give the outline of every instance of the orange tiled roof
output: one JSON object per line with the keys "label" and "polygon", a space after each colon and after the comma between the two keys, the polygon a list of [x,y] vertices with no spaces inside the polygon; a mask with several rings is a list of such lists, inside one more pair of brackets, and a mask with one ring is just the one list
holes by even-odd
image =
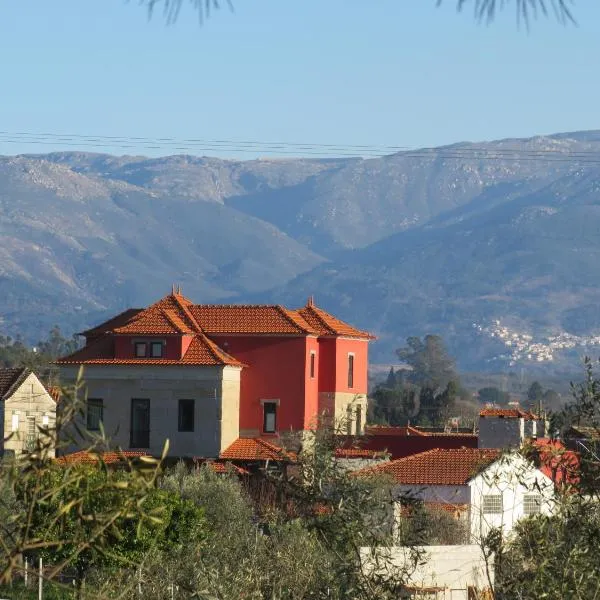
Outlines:
{"label": "orange tiled roof", "polygon": [[480,417],[490,417],[513,418],[524,418],[527,420],[536,420],[539,418],[529,411],[525,411],[519,408],[497,408],[494,407],[490,408],[486,408],[480,411]]}
{"label": "orange tiled roof", "polygon": [[375,336],[365,331],[360,330],[339,319],[322,309],[316,306],[310,297],[306,306],[296,311],[308,324],[322,336],[343,336],[370,339],[374,339]]}
{"label": "orange tiled roof", "polygon": [[195,305],[190,307],[190,311],[202,328],[208,334],[263,334],[304,335],[317,333],[300,315],[280,305]]}
{"label": "orange tiled roof", "polygon": [[239,475],[249,475],[249,471],[240,467],[229,462],[222,462],[210,461],[205,463],[207,467],[217,474],[227,474],[232,471]]}
{"label": "orange tiled roof", "polygon": [[413,485],[465,485],[478,469],[494,461],[500,454],[498,450],[463,448],[458,449],[434,449],[372,467],[361,470],[357,474],[366,475],[390,475],[398,484]]}
{"label": "orange tiled roof", "polygon": [[63,465],[80,464],[97,464],[101,459],[106,465],[122,463],[129,459],[133,459],[145,456],[150,456],[147,452],[127,450],[118,452],[114,451],[100,452],[96,453],[83,450],[64,455],[57,458],[56,462]]}
{"label": "orange tiled roof", "polygon": [[373,436],[374,435],[389,435],[408,436],[412,435],[421,436],[427,436],[428,433],[410,426],[394,426],[374,425],[365,427],[365,435]]}
{"label": "orange tiled roof", "polygon": [[242,363],[222,350],[203,334],[196,334],[192,340],[184,356],[180,359],[154,358],[128,358],[124,359],[114,358],[114,345],[113,340],[109,335],[105,335],[90,344],[70,355],[56,361],[57,364],[64,365],[74,364],[93,365],[111,364],[116,365],[152,365],[183,366],[218,365],[243,366]]}
{"label": "orange tiled roof", "polygon": [[385,452],[372,450],[361,448],[336,448],[335,452],[335,456],[339,458],[361,458],[372,459],[383,458],[389,455]]}
{"label": "orange tiled roof", "polygon": [[90,337],[113,331],[116,328],[126,324],[135,316],[144,310],[140,308],[129,308],[104,322],[94,327],[79,333],[79,335]]}
{"label": "orange tiled roof", "polygon": [[270,460],[275,461],[285,461],[294,460],[295,457],[293,453],[288,453],[284,448],[276,446],[260,438],[239,438],[220,454],[220,459],[251,461],[259,460],[262,461]]}

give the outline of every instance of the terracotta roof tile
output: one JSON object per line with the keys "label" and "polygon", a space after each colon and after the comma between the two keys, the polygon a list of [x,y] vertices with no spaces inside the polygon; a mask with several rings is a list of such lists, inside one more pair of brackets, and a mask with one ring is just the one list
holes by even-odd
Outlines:
{"label": "terracotta roof tile", "polygon": [[118,452],[114,451],[100,452],[92,452],[83,450],[61,456],[56,458],[56,462],[63,465],[80,464],[96,464],[101,460],[108,465],[112,465],[126,462],[127,459],[133,459],[145,456],[150,456],[147,452],[141,451],[126,450]]}
{"label": "terracotta roof tile", "polygon": [[92,337],[97,336],[112,331],[116,328],[124,325],[145,309],[139,308],[129,308],[121,313],[94,327],[79,333],[83,336]]}
{"label": "terracotta roof tile", "polygon": [[306,322],[322,336],[343,336],[369,339],[373,339],[376,337],[365,331],[360,330],[339,319],[322,309],[316,306],[310,298],[306,306],[296,311]]}
{"label": "terracotta roof tile", "polygon": [[497,408],[494,407],[490,408],[486,408],[480,411],[480,417],[490,417],[513,418],[523,418],[527,420],[536,420],[539,418],[529,411],[525,411],[519,408]]}
{"label": "terracotta roof tile", "polygon": [[365,475],[390,475],[398,484],[411,485],[465,485],[478,469],[494,461],[501,454],[497,450],[462,448],[458,449],[434,449],[372,467],[361,470],[356,474]]}
{"label": "terracotta roof tile", "polygon": [[232,471],[238,475],[250,475],[249,471],[230,462],[206,461],[208,462],[203,463],[210,469],[217,474],[227,474]]}
{"label": "terracotta roof tile", "polygon": [[339,458],[354,458],[377,459],[385,458],[388,454],[382,451],[378,451],[361,448],[336,448],[335,452],[335,456]]}
{"label": "terracotta roof tile", "polygon": [[11,395],[25,379],[30,373],[29,369],[21,367],[22,368],[0,368],[0,400]]}
{"label": "terracotta roof tile", "polygon": [[203,365],[212,366],[220,365],[243,366],[242,363],[222,350],[203,334],[196,334],[182,359],[150,358],[114,358],[114,342],[110,335],[105,335],[90,344],[70,355],[55,361],[60,365],[79,364],[100,365],[104,364],[123,365],[136,365],[199,366]]}
{"label": "terracotta roof tile", "polygon": [[114,333],[121,334],[153,335],[160,334],[191,334],[195,331],[187,325],[177,313],[174,309],[166,309],[150,308],[141,312],[126,324],[120,327],[113,329]]}
{"label": "terracotta roof tile", "polygon": [[275,461],[293,461],[296,456],[292,453],[288,453],[284,448],[276,446],[266,441],[259,438],[239,438],[220,454],[221,459],[252,461],[264,461],[268,460]]}
{"label": "terracotta roof tile", "polygon": [[376,425],[365,427],[365,435],[373,436],[376,435],[389,435],[408,436],[412,435],[421,436],[427,436],[427,433],[410,426],[389,426]]}
{"label": "terracotta roof tile", "polygon": [[190,311],[204,331],[209,335],[216,334],[265,334],[296,335],[317,334],[302,317],[279,305],[195,305],[190,307]]}

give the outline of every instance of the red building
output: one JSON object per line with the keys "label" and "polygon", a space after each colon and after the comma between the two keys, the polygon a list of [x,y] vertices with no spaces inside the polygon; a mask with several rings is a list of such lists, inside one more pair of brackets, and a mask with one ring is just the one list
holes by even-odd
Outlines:
{"label": "red building", "polygon": [[366,414],[368,342],[373,336],[338,319],[315,305],[311,298],[301,309],[291,309],[278,305],[196,305],[179,293],[174,292],[146,309],[131,309],[84,333],[86,344],[84,348],[58,361],[64,380],[73,380],[80,365],[86,366],[84,376],[88,390],[88,429],[98,429],[100,420],[118,446],[159,451],[165,438],[170,438],[172,454],[180,456],[217,456],[238,438],[268,437],[276,440],[283,432],[309,430],[322,413],[344,421],[345,433],[362,433]]}

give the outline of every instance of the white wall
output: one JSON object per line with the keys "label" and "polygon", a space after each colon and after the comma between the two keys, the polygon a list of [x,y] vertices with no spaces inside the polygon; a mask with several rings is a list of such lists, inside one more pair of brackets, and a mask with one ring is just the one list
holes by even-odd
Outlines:
{"label": "white wall", "polygon": [[[131,398],[150,399],[150,453],[157,455],[162,452],[165,440],[169,439],[171,456],[182,456],[217,457],[221,451],[239,436],[239,393],[240,369],[236,367],[185,367],[119,366],[87,366],[83,375],[88,397],[102,399],[104,404],[104,428],[113,445],[125,449],[130,447]],[[195,399],[194,432],[178,432],[178,403],[179,399]],[[60,370],[62,383],[66,384],[76,379],[78,368],[64,367]],[[76,445],[80,447],[86,445],[83,439]]]}
{"label": "white wall", "polygon": [[446,589],[437,597],[451,600],[468,600],[467,588],[471,586],[481,591],[489,588],[494,581],[494,573],[491,561],[486,571],[486,564],[479,545],[425,546],[418,549],[424,559],[413,568],[411,563],[414,555],[408,547],[376,548],[373,553],[369,548],[360,548],[361,559],[367,571],[374,568],[376,561],[375,557],[384,558],[383,564],[387,565],[398,573],[406,570],[409,574],[407,584],[416,587],[440,587]]}
{"label": "white wall", "polygon": [[[545,475],[519,454],[514,453],[503,456],[471,480],[469,484],[471,499],[471,531],[472,541],[476,543],[489,532],[491,528],[501,528],[505,535],[511,532],[516,522],[525,516],[523,503],[525,494],[539,494],[541,502],[540,512],[544,514],[551,514],[553,506],[554,486],[550,478]],[[484,513],[483,505],[485,495],[502,495],[502,511],[496,514]]]}
{"label": "white wall", "polygon": [[[56,416],[56,404],[35,374],[31,373],[27,377],[11,396],[3,401],[4,407],[3,415],[4,429],[4,450],[11,451],[18,455],[27,450],[28,439],[33,431],[34,438],[42,436],[39,427],[52,430],[55,426]],[[54,456],[54,448],[49,453]],[[47,425],[43,424],[47,418]]]}

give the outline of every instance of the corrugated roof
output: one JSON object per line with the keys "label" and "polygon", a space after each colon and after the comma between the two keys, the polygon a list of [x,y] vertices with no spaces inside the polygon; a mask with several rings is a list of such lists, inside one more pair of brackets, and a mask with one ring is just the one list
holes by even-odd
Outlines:
{"label": "corrugated roof", "polygon": [[372,467],[356,472],[361,475],[390,475],[398,484],[409,485],[465,485],[472,476],[481,468],[494,461],[500,454],[498,450],[465,448],[458,449],[434,449]]}

